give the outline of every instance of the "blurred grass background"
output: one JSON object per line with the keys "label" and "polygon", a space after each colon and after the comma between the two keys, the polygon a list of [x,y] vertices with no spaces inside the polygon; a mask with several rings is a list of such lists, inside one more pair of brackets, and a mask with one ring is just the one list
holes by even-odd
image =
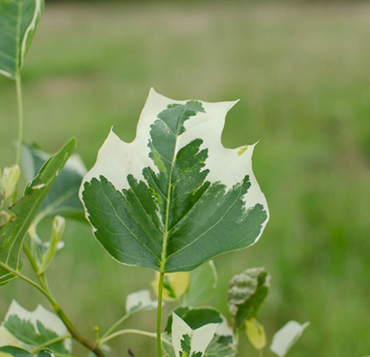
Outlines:
{"label": "blurred grass background", "polygon": [[[78,140],[78,151],[89,169],[93,164],[98,150],[113,124],[116,133],[127,142],[133,140],[137,121],[150,87],[167,96],[177,99],[195,98],[210,101],[241,99],[228,116],[223,138],[224,145],[230,148],[260,140],[254,154],[254,170],[269,203],[271,219],[260,242],[250,249],[219,258],[215,261],[219,274],[219,289],[211,301],[227,315],[226,300],[227,283],[231,276],[249,267],[264,266],[272,274],[271,293],[258,315],[270,336],[290,319],[312,323],[289,355],[297,357],[328,356],[332,357],[361,356],[370,353],[370,224],[369,213],[370,191],[370,2],[333,3],[279,2],[154,2],[148,3],[48,3],[23,72],[25,116],[25,141],[37,141],[45,151],[54,152],[73,135]],[[124,313],[125,295],[147,287],[154,274],[146,269],[125,267],[111,260],[94,239],[87,225],[69,222],[65,238],[67,246],[57,257],[49,273],[52,288],[70,317],[83,332],[94,339],[93,326],[99,325],[102,332]],[[10,165],[15,159],[14,145],[17,135],[17,123],[14,82],[0,78],[0,166]],[[13,281],[1,289],[0,316],[4,315],[13,296],[28,309],[34,309],[38,302],[47,303],[40,294],[20,281]],[[129,336],[118,339],[112,344],[121,356],[127,356],[128,346],[133,349],[137,357],[154,356],[155,342],[142,337]],[[145,313],[128,322],[131,326],[155,330],[155,313]],[[258,356],[242,337],[239,356]],[[75,355],[84,357],[86,351],[76,346]]]}

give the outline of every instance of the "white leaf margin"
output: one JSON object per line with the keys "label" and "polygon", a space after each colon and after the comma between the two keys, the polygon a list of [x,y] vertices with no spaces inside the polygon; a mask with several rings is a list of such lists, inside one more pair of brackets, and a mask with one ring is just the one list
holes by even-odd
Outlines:
{"label": "white leaf margin", "polygon": [[[29,311],[24,308],[15,300],[13,300],[5,317],[6,322],[12,316],[17,316],[21,320],[23,320],[31,322],[35,328],[36,331],[38,331],[37,326],[37,321],[41,322],[45,327],[55,332],[59,336],[70,335],[67,329],[61,320],[56,315],[49,311],[45,309],[42,305],[38,305],[34,311]],[[26,345],[20,341],[19,341],[2,325],[0,329],[1,335],[5,342],[1,340],[4,345],[10,344],[14,345],[14,339],[20,343],[15,346],[23,347],[23,349]],[[71,351],[72,347],[72,340],[68,338],[63,341],[64,346],[66,350]],[[5,330],[14,338],[12,339],[2,331]],[[8,342],[6,344],[6,338],[9,338]]]}
{"label": "white leaf margin", "polygon": [[[221,138],[225,124],[226,114],[238,101],[212,103],[200,101],[205,109],[205,113],[199,113],[184,122],[185,132],[178,137],[175,155],[182,148],[195,139],[200,138],[204,141],[200,149],[208,148],[208,157],[205,163],[204,170],[208,169],[209,173],[206,180],[210,182],[221,182],[229,189],[234,185],[242,181],[247,174],[251,185],[243,199],[246,211],[260,203],[266,212],[267,218],[263,223],[259,235],[251,245],[255,244],[260,238],[269,219],[269,212],[267,202],[254,175],[252,168],[252,155],[256,144],[230,149],[226,148],[222,145]],[[136,138],[130,143],[124,142],[111,130],[99,151],[95,165],[83,178],[79,193],[79,197],[85,208],[85,216],[89,221],[89,215],[84,204],[82,197],[85,182],[89,182],[94,178],[100,179],[101,175],[111,182],[117,191],[130,188],[126,178],[130,174],[138,180],[145,181],[142,171],[144,167],[149,167],[158,174],[158,169],[149,156],[150,150],[148,143],[150,139],[150,127],[158,118],[158,114],[172,104],[184,104],[189,100],[174,100],[161,95],[151,88],[137,125]],[[97,229],[93,228],[93,233]]]}
{"label": "white leaf margin", "polygon": [[286,355],[302,334],[306,328],[310,325],[310,322],[306,322],[303,324],[301,324],[296,321],[290,321],[274,334],[270,348],[270,350],[280,357],[282,357]]}
{"label": "white leaf margin", "polygon": [[[20,57],[19,70],[21,70],[23,66],[26,50],[28,36],[30,32],[35,30],[37,25],[37,21],[39,17],[42,13],[43,5],[44,0],[34,0],[35,2],[35,8],[32,20],[26,30],[23,37],[21,47]],[[15,78],[12,74],[6,71],[0,69],[0,74],[1,74],[11,79]]]}

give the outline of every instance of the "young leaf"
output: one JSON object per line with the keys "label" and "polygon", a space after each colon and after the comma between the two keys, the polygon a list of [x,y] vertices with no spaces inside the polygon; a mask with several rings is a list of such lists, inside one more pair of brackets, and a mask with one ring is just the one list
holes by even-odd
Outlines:
{"label": "young leaf", "polygon": [[207,307],[192,308],[188,307],[179,307],[172,312],[168,317],[167,324],[165,330],[169,335],[172,331],[173,321],[173,315],[175,315],[182,319],[192,330],[197,329],[207,324],[211,323],[219,325],[223,322],[223,317],[219,311],[213,308]]}
{"label": "young leaf", "polygon": [[0,0],[0,73],[12,79],[18,75],[23,65],[25,57],[31,43],[44,7],[44,0]]}
{"label": "young leaf", "polygon": [[[226,318],[221,315],[218,316],[221,316],[222,322],[217,326],[215,335],[205,351],[204,357],[228,357],[235,356],[237,352],[236,347],[236,343],[232,328],[228,326]],[[162,337],[163,344],[162,344],[164,352],[170,357],[176,357],[175,351],[172,345],[171,330],[172,332],[172,316],[170,316],[167,323],[171,322],[170,329],[168,325],[166,329],[167,331]],[[179,311],[181,309],[177,309],[175,313]]]}
{"label": "young leaf", "polygon": [[246,320],[246,333],[247,335],[249,340],[255,349],[260,350],[262,350],[266,345],[266,337],[263,325],[258,322],[255,318],[250,318],[252,319]]}
{"label": "young leaf", "polygon": [[46,346],[57,354],[69,354],[71,351],[71,340],[68,338],[69,334],[66,328],[59,318],[55,315],[39,305],[35,311],[30,312],[21,307],[16,301],[13,301],[8,311],[2,326],[10,335],[9,341],[5,341],[7,345],[14,344],[14,340],[18,341],[15,345],[30,351],[35,350],[40,346]]}
{"label": "young leaf", "polygon": [[282,357],[286,355],[302,334],[305,329],[309,326],[309,322],[307,322],[302,325],[295,321],[290,321],[285,325],[278,331],[277,331],[273,337],[272,343],[270,347],[271,351],[280,357]]}
{"label": "young leaf", "polygon": [[[163,300],[170,301],[176,301],[185,293],[188,288],[189,284],[189,273],[185,272],[180,272],[178,273],[165,274],[162,295]],[[158,296],[159,274],[157,271],[155,278],[151,283],[152,286],[157,296]]]}
{"label": "young leaf", "polygon": [[172,332],[172,341],[173,347],[175,351],[176,357],[202,357],[207,347],[213,338],[218,324],[211,323],[203,326],[195,330],[193,330],[179,317],[174,313],[173,315]]}
{"label": "young leaf", "polygon": [[136,312],[149,310],[156,309],[158,305],[158,301],[155,301],[151,299],[149,290],[143,290],[135,293],[129,294],[126,299],[126,310],[127,314],[132,314]]}
{"label": "young leaf", "polygon": [[248,269],[242,273],[234,276],[229,283],[230,288],[227,294],[229,311],[234,316],[237,328],[243,327],[244,321],[250,319],[255,316],[260,305],[268,294],[269,286],[269,277],[264,268],[253,268],[252,269]]}
{"label": "young leaf", "polygon": [[50,350],[45,348],[40,350],[37,355],[33,355],[33,354],[23,349],[17,347],[11,346],[2,346],[4,347],[0,347],[0,357],[55,357],[54,353]]}
{"label": "young leaf", "polygon": [[226,114],[235,102],[209,103],[194,100],[186,101],[175,101],[162,96],[151,90],[139,121],[136,139],[130,144],[123,142],[111,131],[99,152],[97,162],[84,178],[80,191],[80,196],[85,206],[86,216],[92,225],[94,234],[109,253],[121,263],[152,268],[164,272],[191,271],[203,263],[222,254],[248,247],[258,240],[268,220],[268,211],[266,201],[252,172],[251,158],[254,146],[226,150],[220,142]]}
{"label": "young leaf", "polygon": [[[84,212],[83,207],[78,198],[78,191],[83,177],[87,171],[83,162],[79,155],[73,154],[67,162],[49,193],[41,206],[36,218],[36,224],[44,218],[50,216],[60,215],[64,217],[84,220]],[[50,157],[50,155],[40,150],[34,145],[22,145],[21,161],[22,171],[27,181],[31,181],[40,169]]]}
{"label": "young leaf", "polygon": [[18,165],[13,165],[9,168],[4,168],[2,176],[0,173],[0,194],[5,198],[3,199],[8,200],[8,204],[13,206],[14,202],[16,193],[16,189],[20,174],[20,170]]}
{"label": "young leaf", "polygon": [[20,254],[25,236],[35,217],[37,212],[66,162],[71,155],[76,145],[75,139],[71,139],[61,150],[47,161],[33,181],[29,183],[25,190],[24,197],[12,207],[11,211],[16,216],[5,225],[0,228],[0,284],[3,284],[15,277],[7,268],[8,267],[14,270],[19,270],[21,266]]}
{"label": "young leaf", "polygon": [[59,244],[64,231],[65,225],[65,219],[60,216],[55,216],[52,225],[52,229],[51,238],[45,252],[42,256],[41,264],[40,264],[38,273],[40,274],[46,271],[50,264],[55,254],[58,249]]}
{"label": "young leaf", "polygon": [[214,292],[217,286],[217,272],[215,267],[213,261],[203,264],[199,267],[190,273],[190,282],[188,290],[186,294],[186,305],[191,306],[198,306],[210,299]]}

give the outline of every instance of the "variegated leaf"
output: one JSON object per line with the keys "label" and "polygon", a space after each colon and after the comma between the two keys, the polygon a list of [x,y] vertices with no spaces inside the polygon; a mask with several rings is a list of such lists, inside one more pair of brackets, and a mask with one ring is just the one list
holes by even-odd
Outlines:
{"label": "variegated leaf", "polygon": [[2,345],[11,345],[23,348],[29,351],[37,350],[39,346],[47,347],[51,350],[59,354],[70,354],[72,346],[69,333],[63,323],[58,317],[39,305],[35,311],[29,312],[22,307],[15,301],[13,301],[6,315],[5,320],[2,324],[0,334],[0,338]]}
{"label": "variegated leaf", "polygon": [[248,247],[258,240],[268,220],[268,211],[266,201],[253,174],[251,161],[254,145],[233,149],[225,149],[221,143],[221,136],[225,121],[225,115],[236,102],[207,103],[194,100],[184,101],[171,100],[151,90],[138,125],[136,139],[131,143],[124,143],[112,130],[101,148],[95,166],[85,177],[79,194],[84,203],[87,217],[92,225],[95,236],[110,254],[121,263],[148,267],[165,272],[188,271],[219,255]]}
{"label": "variegated leaf", "polygon": [[10,78],[14,79],[19,73],[23,65],[25,57],[31,43],[44,7],[44,0],[0,0],[0,73]]}

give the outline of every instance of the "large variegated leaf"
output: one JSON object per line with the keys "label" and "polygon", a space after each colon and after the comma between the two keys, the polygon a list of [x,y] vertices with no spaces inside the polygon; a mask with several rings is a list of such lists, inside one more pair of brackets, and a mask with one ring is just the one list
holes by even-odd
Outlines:
{"label": "large variegated leaf", "polygon": [[2,324],[0,331],[1,346],[6,345],[11,345],[23,348],[29,351],[37,350],[42,347],[47,347],[54,352],[60,354],[70,354],[72,345],[68,331],[62,322],[58,317],[39,305],[35,311],[29,312],[22,307],[15,301],[13,301],[6,315],[5,320]]}
{"label": "large variegated leaf", "polygon": [[0,284],[3,284],[15,277],[11,271],[7,269],[8,267],[14,270],[19,270],[21,266],[21,259],[20,255],[25,235],[30,227],[39,209],[54,183],[66,162],[71,155],[75,147],[76,143],[75,139],[71,139],[60,151],[49,159],[41,169],[37,176],[27,186],[24,193],[24,197],[11,208],[13,216],[5,226],[0,227]]}
{"label": "large variegated leaf", "polygon": [[131,143],[122,142],[112,130],[100,150],[95,166],[85,177],[80,192],[86,211],[86,216],[93,227],[95,236],[113,257],[122,263],[143,266],[166,272],[190,271],[204,262],[224,253],[248,247],[258,240],[267,222],[268,214],[266,201],[252,172],[251,159],[254,145],[233,149],[225,149],[221,143],[221,136],[225,121],[225,115],[236,102],[207,103],[194,100],[184,101],[175,101],[162,96],[151,90],[138,125],[136,139]]}
{"label": "large variegated leaf", "polygon": [[44,4],[44,0],[0,0],[0,73],[10,78],[14,79],[19,73],[23,65],[24,60],[41,16]]}

